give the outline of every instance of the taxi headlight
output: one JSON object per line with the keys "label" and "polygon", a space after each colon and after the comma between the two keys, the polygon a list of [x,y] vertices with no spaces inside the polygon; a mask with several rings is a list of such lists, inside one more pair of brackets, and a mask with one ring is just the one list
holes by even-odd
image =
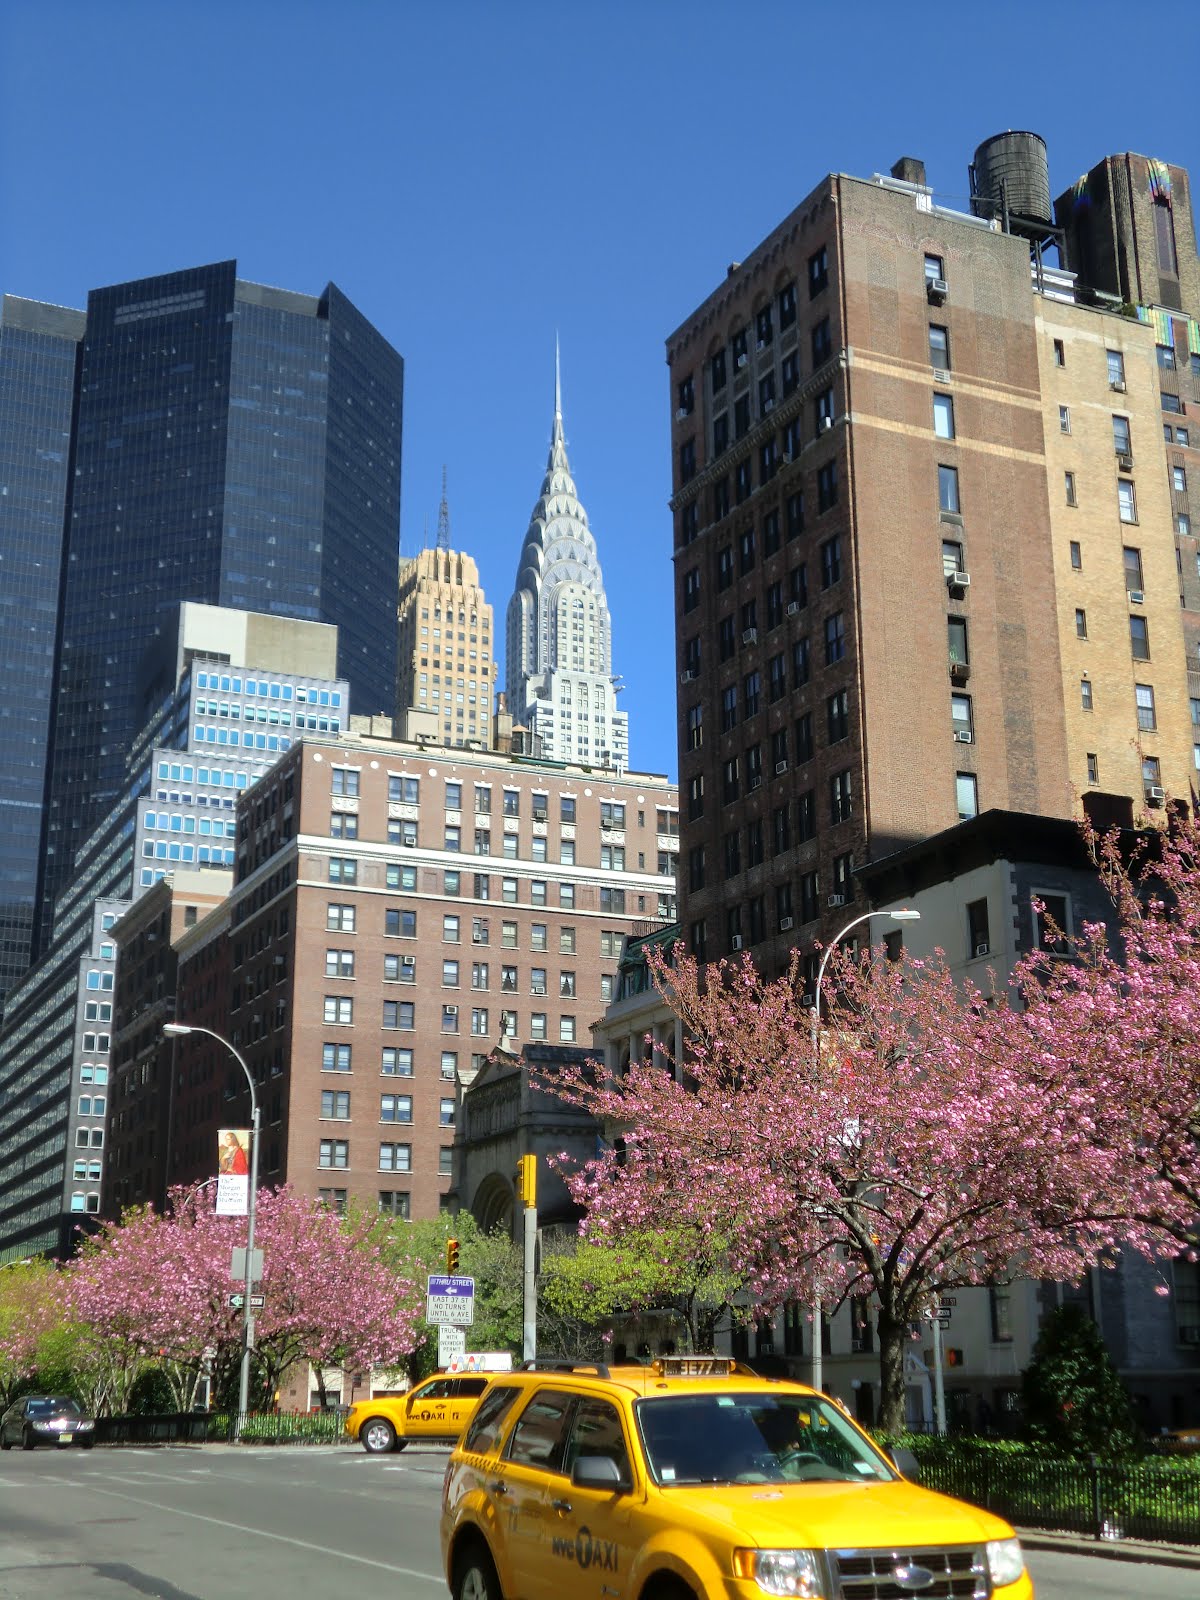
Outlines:
{"label": "taxi headlight", "polygon": [[803,1597],[807,1600],[820,1600],[822,1593],[819,1569],[814,1551],[800,1549],[736,1549],[733,1565],[735,1577],[752,1579],[763,1593],[775,1596]]}
{"label": "taxi headlight", "polygon": [[1017,1582],[1024,1570],[1024,1561],[1019,1540],[1015,1537],[1001,1540],[989,1541],[986,1548],[989,1572],[994,1586],[999,1587]]}

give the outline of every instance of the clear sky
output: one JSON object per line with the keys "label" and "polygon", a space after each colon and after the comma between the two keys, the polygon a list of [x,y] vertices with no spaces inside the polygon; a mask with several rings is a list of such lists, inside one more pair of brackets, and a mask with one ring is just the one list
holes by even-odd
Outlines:
{"label": "clear sky", "polygon": [[436,525],[443,462],[449,471],[452,543],[474,553],[501,625],[549,448],[555,331],[561,336],[565,419],[571,465],[599,547],[614,623],[614,668],[625,677],[634,767],[676,771],[666,336],[829,170],[869,177],[907,153],[924,159],[940,201],[965,205],[968,163],[981,140],[1008,127],[1035,129],[1048,140],[1054,195],[1105,154],[1128,148],[1200,169],[1200,121],[1184,116],[1200,51],[1200,8],[1176,8],[1171,27],[1149,28],[1131,4],[960,0],[952,5],[691,0],[557,4],[355,0],[0,0],[0,291],[82,307],[89,288],[235,256],[242,277],[316,294],[332,278],[406,357],[402,551],[413,554]]}

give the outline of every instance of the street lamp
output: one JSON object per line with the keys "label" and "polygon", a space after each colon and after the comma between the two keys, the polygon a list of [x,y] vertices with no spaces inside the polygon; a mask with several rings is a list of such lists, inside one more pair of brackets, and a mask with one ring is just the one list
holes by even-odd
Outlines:
{"label": "street lamp", "polygon": [[[878,917],[889,918],[897,923],[912,922],[922,919],[918,909],[903,908],[895,911],[868,911],[853,918],[838,932],[825,949],[819,966],[810,1018],[810,1034],[814,1068],[818,1083],[820,1078],[820,1026],[822,985],[827,965],[834,950],[851,930],[863,923]],[[823,1382],[823,1337],[821,1300],[818,1295],[814,1310],[813,1351],[811,1369],[811,1385],[814,1390],[821,1391]]]}
{"label": "street lamp", "polygon": [[203,1026],[171,1022],[163,1026],[163,1035],[174,1038],[197,1034],[205,1035],[225,1047],[239,1064],[246,1078],[249,1089],[251,1106],[251,1151],[248,1204],[248,1224],[243,1305],[243,1345],[240,1369],[239,1414],[235,1437],[240,1436],[241,1425],[248,1411],[250,1362],[254,1331],[252,1304],[253,1270],[260,1125],[260,1116],[254,1080],[243,1057],[230,1041],[214,1031]]}

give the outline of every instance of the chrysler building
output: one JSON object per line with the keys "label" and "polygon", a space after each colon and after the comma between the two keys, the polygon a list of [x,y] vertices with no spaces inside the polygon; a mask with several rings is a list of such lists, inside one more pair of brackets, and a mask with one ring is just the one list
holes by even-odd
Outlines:
{"label": "chrysler building", "polygon": [[558,360],[556,351],[555,406],[550,451],[544,480],[524,541],[515,588],[507,610],[506,682],[509,711],[533,736],[532,745],[544,758],[621,771],[628,765],[628,717],[616,708],[619,682],[612,673],[611,623],[595,541],[572,479],[564,440]]}

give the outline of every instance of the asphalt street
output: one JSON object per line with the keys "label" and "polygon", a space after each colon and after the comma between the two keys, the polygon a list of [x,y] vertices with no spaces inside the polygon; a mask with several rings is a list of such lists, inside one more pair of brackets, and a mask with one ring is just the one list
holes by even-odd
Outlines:
{"label": "asphalt street", "polygon": [[[373,1458],[350,1448],[192,1448],[11,1452],[0,1459],[0,1600],[303,1600],[441,1600],[446,1594],[438,1550],[438,1506],[446,1450],[411,1446],[404,1454]],[[1039,1600],[1191,1600],[1200,1592],[1200,1572],[1049,1551],[1033,1551],[1029,1559]]]}

